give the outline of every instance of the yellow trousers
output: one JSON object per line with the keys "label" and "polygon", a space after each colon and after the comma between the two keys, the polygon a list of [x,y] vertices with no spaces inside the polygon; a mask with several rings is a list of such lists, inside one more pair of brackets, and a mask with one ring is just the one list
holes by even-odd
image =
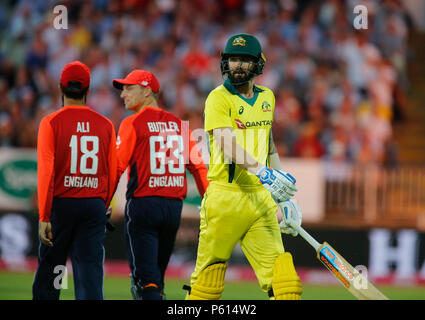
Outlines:
{"label": "yellow trousers", "polygon": [[201,210],[200,232],[196,265],[195,269],[191,276],[191,286],[195,283],[199,273],[209,265],[221,261],[228,261],[235,247],[238,242],[252,267],[263,291],[268,292],[272,285],[273,271],[275,260],[284,250],[281,238],[281,234],[276,214],[277,207],[269,192],[260,185],[256,186],[241,186],[211,181],[202,201]]}

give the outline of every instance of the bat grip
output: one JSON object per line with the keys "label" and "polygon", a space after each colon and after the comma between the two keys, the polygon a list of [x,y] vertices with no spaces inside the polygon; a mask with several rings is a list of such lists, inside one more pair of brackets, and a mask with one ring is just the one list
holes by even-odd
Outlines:
{"label": "bat grip", "polygon": [[314,239],[309,233],[300,226],[295,225],[291,225],[292,228],[300,234],[302,238],[303,238],[314,248],[316,252],[318,251],[321,245],[321,244]]}

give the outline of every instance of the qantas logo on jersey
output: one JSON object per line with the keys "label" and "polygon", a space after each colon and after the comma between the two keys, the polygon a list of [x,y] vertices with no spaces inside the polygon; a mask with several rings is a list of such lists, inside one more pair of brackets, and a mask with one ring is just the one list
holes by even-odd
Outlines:
{"label": "qantas logo on jersey", "polygon": [[241,120],[237,119],[235,119],[236,124],[239,129],[246,129],[246,127]]}
{"label": "qantas logo on jersey", "polygon": [[177,123],[172,121],[167,121],[169,122],[147,122],[148,128],[150,132],[179,132],[179,128]]}
{"label": "qantas logo on jersey", "polygon": [[268,126],[272,124],[272,120],[262,120],[260,121],[251,121],[253,122],[247,121],[245,124],[247,128],[251,127],[264,126]]}
{"label": "qantas logo on jersey", "polygon": [[236,124],[239,129],[246,129],[252,127],[257,127],[268,126],[272,124],[272,120],[251,121],[246,121],[244,124],[241,120],[237,119],[235,119]]}

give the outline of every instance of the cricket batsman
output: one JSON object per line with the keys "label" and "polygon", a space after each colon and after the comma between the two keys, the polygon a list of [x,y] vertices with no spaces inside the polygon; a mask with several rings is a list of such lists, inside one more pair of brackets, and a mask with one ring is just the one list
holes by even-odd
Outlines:
{"label": "cricket batsman", "polygon": [[[194,300],[219,300],[223,292],[227,261],[238,242],[255,272],[261,288],[271,299],[284,300],[301,300],[302,288],[290,253],[284,251],[280,232],[298,234],[286,223],[290,219],[301,225],[302,214],[295,200],[290,200],[297,190],[293,176],[281,170],[279,157],[274,144],[271,130],[275,105],[274,93],[268,88],[254,84],[254,78],[263,72],[266,60],[259,42],[254,36],[247,34],[237,34],[230,37],[221,56],[221,73],[226,76],[224,83],[213,90],[206,99],[204,114],[204,128],[209,137],[210,157],[209,169],[207,178],[210,182],[202,202],[200,214],[200,231],[196,265],[190,280],[190,286],[183,287],[189,291],[185,299]],[[284,216],[280,227],[276,216],[277,208],[276,202],[281,205]]]}

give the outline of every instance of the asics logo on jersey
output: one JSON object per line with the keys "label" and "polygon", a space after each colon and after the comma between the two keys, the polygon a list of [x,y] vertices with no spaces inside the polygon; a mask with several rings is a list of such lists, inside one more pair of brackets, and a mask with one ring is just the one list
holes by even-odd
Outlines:
{"label": "asics logo on jersey", "polygon": [[241,105],[238,112],[240,116],[244,111],[244,107],[242,106]]}

